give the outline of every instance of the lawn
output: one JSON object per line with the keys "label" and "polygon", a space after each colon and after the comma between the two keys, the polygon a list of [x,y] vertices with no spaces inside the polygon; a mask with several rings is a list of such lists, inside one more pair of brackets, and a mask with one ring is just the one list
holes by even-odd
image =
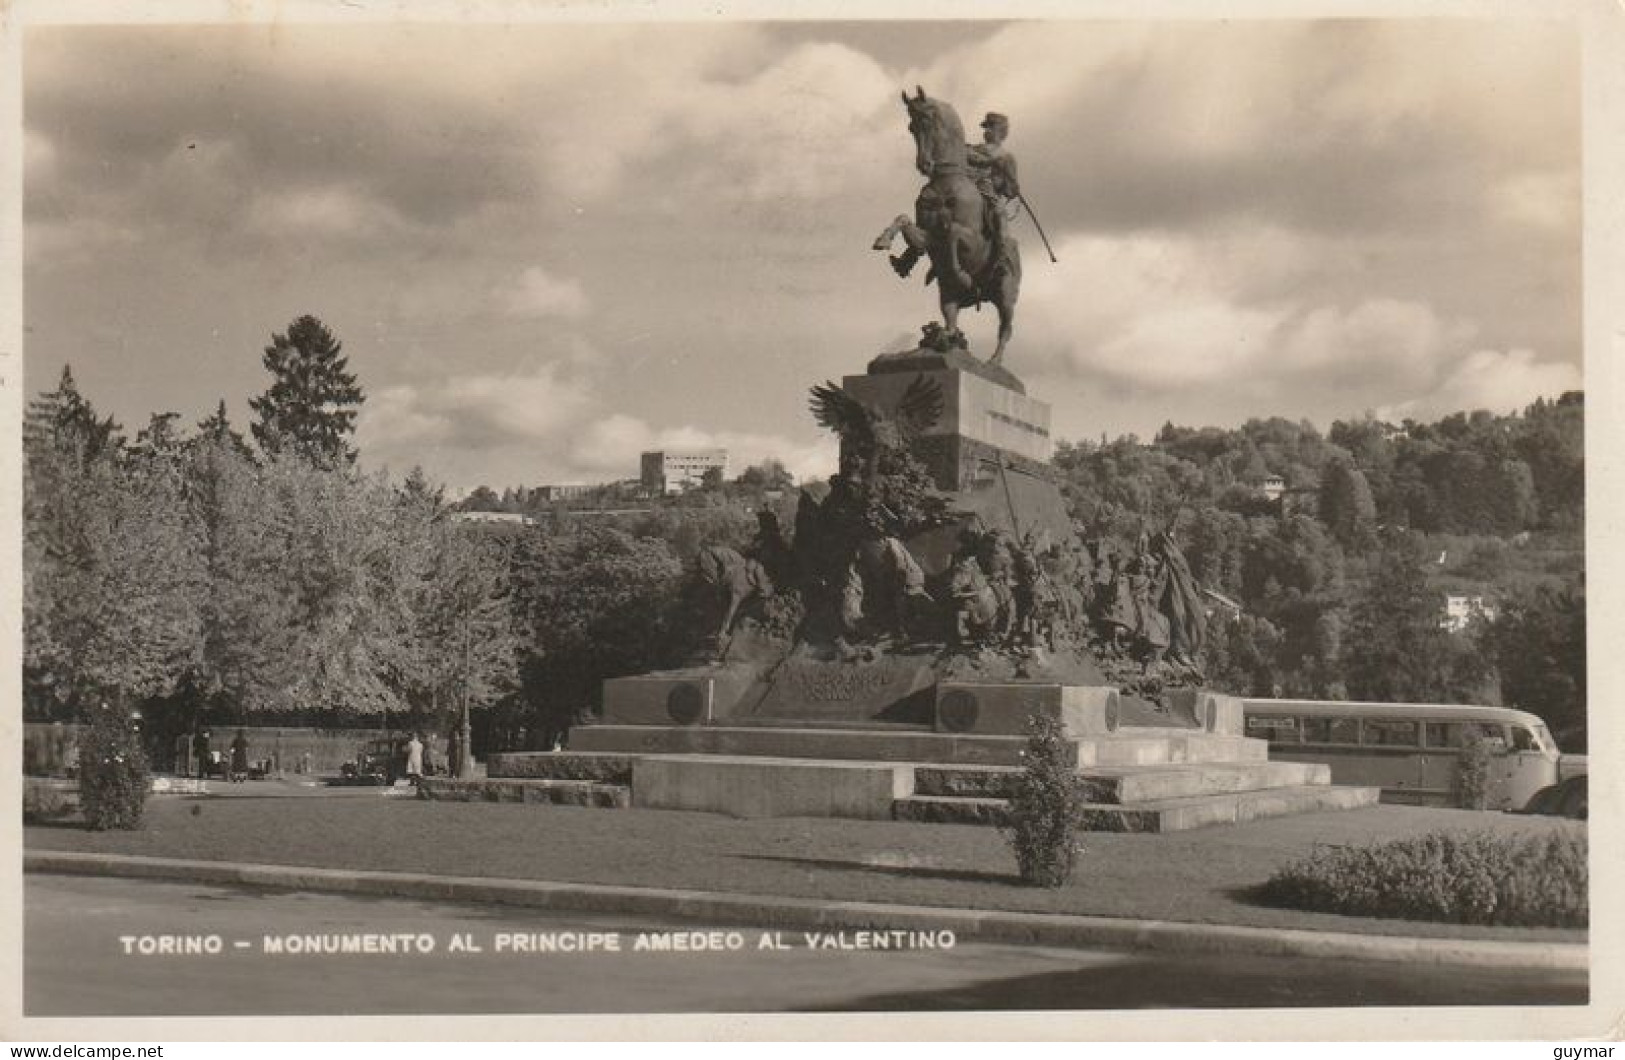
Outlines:
{"label": "lawn", "polygon": [[1079,873],[1070,885],[1052,892],[1019,884],[1012,857],[998,831],[984,827],[825,819],[739,820],[710,814],[651,810],[610,810],[516,804],[428,802],[407,798],[205,798],[165,796],[150,799],[147,824],[142,831],[94,833],[75,825],[28,827],[24,835],[27,848],[324,867],[706,890],[748,894],[1373,933],[1550,941],[1585,941],[1584,931],[1473,927],[1299,912],[1259,906],[1245,893],[1277,868],[1320,844],[1362,844],[1441,829],[1527,831],[1585,827],[1556,819],[1391,806],[1274,819],[1170,835],[1086,834]]}

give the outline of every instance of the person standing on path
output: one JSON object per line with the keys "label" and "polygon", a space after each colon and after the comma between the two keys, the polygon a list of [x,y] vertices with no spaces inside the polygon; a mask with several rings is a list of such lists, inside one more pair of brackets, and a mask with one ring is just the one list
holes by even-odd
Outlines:
{"label": "person standing on path", "polygon": [[414,788],[420,785],[423,772],[423,760],[424,746],[418,733],[413,732],[407,746],[407,758],[405,771],[409,781]]}
{"label": "person standing on path", "polygon": [[239,727],[230,746],[231,753],[230,780],[235,783],[240,783],[246,781],[249,769],[248,754],[249,745],[244,730]]}

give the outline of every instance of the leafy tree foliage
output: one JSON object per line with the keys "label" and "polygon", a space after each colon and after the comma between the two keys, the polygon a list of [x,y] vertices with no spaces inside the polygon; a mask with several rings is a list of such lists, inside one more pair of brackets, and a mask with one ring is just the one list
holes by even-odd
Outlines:
{"label": "leafy tree foliage", "polygon": [[589,525],[554,534],[532,533],[519,535],[513,570],[515,601],[528,635],[529,650],[522,661],[523,698],[545,729],[558,733],[600,706],[603,678],[643,672],[674,663],[682,631],[671,629],[670,617],[676,611],[683,567],[666,542],[632,535],[614,527]]}
{"label": "leafy tree foliage", "polygon": [[488,708],[517,690],[518,662],[523,646],[509,592],[509,571],[514,544],[509,534],[479,526],[452,524],[434,493],[407,489],[398,497],[398,527],[412,542],[410,549],[414,563],[408,601],[407,649],[400,657],[399,684],[416,717],[425,718],[436,728],[444,728],[466,703],[471,711]]}
{"label": "leafy tree foliage", "polygon": [[198,528],[184,504],[181,476],[173,463],[132,458],[118,447],[116,423],[102,418],[78,395],[66,370],[62,387],[34,404],[25,441],[24,524],[24,574],[25,676],[31,691],[71,710],[92,695],[117,694],[131,698],[162,693],[172,689],[196,657],[203,587]]}
{"label": "leafy tree foliage", "polygon": [[1586,750],[1586,616],[1584,586],[1559,590],[1543,586],[1507,603],[1497,621],[1485,629],[1488,648],[1499,669],[1503,696],[1508,704],[1542,716],[1565,751]]}
{"label": "leafy tree foliage", "polygon": [[1320,519],[1346,551],[1356,552],[1368,550],[1374,538],[1377,510],[1370,486],[1364,473],[1347,461],[1336,459],[1327,465],[1319,493]]}
{"label": "leafy tree foliage", "polygon": [[1349,628],[1346,672],[1349,694],[1355,699],[1438,702],[1473,702],[1484,687],[1483,663],[1469,640],[1458,640],[1442,629],[1437,595],[1429,590],[1425,567],[1427,559],[1414,535],[1395,533],[1384,542],[1353,602]]}
{"label": "leafy tree foliage", "polygon": [[255,440],[268,455],[289,453],[326,468],[354,462],[357,454],[350,442],[356,415],[364,396],[355,376],[348,371],[340,343],[320,320],[308,315],[296,319],[284,334],[276,334],[264,352],[263,364],[274,378],[269,390],[249,403],[259,419],[251,427]]}

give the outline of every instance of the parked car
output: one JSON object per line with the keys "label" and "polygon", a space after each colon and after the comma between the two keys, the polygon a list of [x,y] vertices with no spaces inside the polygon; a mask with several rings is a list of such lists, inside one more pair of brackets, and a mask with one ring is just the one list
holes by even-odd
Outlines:
{"label": "parked car", "polygon": [[1579,820],[1588,820],[1588,777],[1582,773],[1540,790],[1528,802],[1522,812],[1532,814],[1558,816]]}
{"label": "parked car", "polygon": [[393,783],[396,778],[404,776],[407,755],[405,738],[392,738],[369,739],[360,746],[355,761],[345,763],[341,770],[345,779],[352,783],[387,785]]}

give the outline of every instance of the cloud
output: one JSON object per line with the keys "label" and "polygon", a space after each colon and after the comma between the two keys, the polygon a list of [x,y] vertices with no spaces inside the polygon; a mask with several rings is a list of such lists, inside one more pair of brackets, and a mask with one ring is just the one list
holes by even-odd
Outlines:
{"label": "cloud", "polygon": [[1022,291],[1023,314],[1017,322],[1060,369],[1082,377],[1102,375],[1156,389],[1208,384],[1232,377],[1266,355],[1286,312],[1244,305],[1225,292],[1196,243],[1179,239],[1148,237],[1070,237],[1056,249],[1062,265],[1032,270],[1033,281]]}
{"label": "cloud", "polygon": [[422,464],[433,476],[464,490],[482,483],[492,486],[611,481],[637,477],[641,452],[662,449],[725,448],[730,454],[730,476],[767,459],[779,459],[796,478],[823,477],[835,469],[835,444],[824,435],[809,443],[770,433],[709,429],[687,424],[655,426],[638,417],[615,409],[616,402],[602,395],[578,368],[579,357],[535,366],[524,372],[462,375],[447,382],[399,384],[381,388],[369,396],[357,426],[357,442],[370,461],[400,467]]}
{"label": "cloud", "polygon": [[701,86],[699,98],[685,97],[681,114],[686,131],[697,143],[692,149],[717,156],[716,171],[729,173],[729,194],[743,193],[755,199],[795,200],[811,208],[821,199],[850,188],[853,172],[907,155],[898,87],[873,58],[844,45],[817,43],[798,46],[742,84],[714,83]]}
{"label": "cloud", "polygon": [[[579,480],[633,473],[637,451],[683,440],[815,466],[830,449],[801,414],[801,386],[846,372],[934,314],[937,291],[895,281],[867,241],[920,187],[896,92],[917,82],[958,107],[971,135],[982,110],[1009,113],[1024,185],[1062,260],[1049,265],[1026,218],[1016,226],[1027,264],[1010,365],[1092,437],[1096,413],[1237,423],[1247,415],[1313,416],[1472,397],[1472,377],[1451,381],[1477,351],[1504,351],[1480,368],[1512,392],[1577,378],[1580,343],[1578,52],[1570,22],[1507,19],[1048,21],[1008,23],[580,23],[35,27],[27,33],[24,94],[30,382],[49,384],[64,361],[142,376],[106,399],[125,422],[144,422],[151,403],[200,408],[249,386],[261,337],[309,305],[340,324],[368,388],[366,456],[435,466],[454,482]],[[962,315],[980,353],[994,323],[986,311]],[[250,336],[246,362],[209,336]]]}
{"label": "cloud", "polygon": [[1483,409],[1502,414],[1523,409],[1538,397],[1550,398],[1582,387],[1581,371],[1573,364],[1540,360],[1531,349],[1504,350],[1478,349],[1464,356],[1427,391],[1418,397],[1376,409],[1378,418],[1396,423],[1408,418],[1428,420],[1459,411]]}
{"label": "cloud", "polygon": [[547,317],[574,318],[584,316],[589,310],[589,300],[580,283],[573,279],[553,277],[538,265],[526,268],[502,297],[502,303],[507,312],[517,316],[543,318]]}
{"label": "cloud", "polygon": [[370,396],[357,424],[358,439],[365,445],[395,452],[418,447],[455,446],[477,451],[499,449],[506,446],[548,444],[578,427],[598,405],[587,382],[570,376],[556,363],[531,369],[527,373],[454,375],[442,382],[388,385]]}
{"label": "cloud", "polygon": [[1018,321],[1018,356],[1063,387],[1081,381],[1157,407],[1148,419],[1161,417],[1163,404],[1205,394],[1208,416],[1233,419],[1274,408],[1296,415],[1339,415],[1404,400],[1433,384],[1476,336],[1475,324],[1447,316],[1426,301],[1383,297],[1354,298],[1260,277],[1251,265],[1278,272],[1315,261],[1320,237],[1232,232],[1199,236],[1068,236],[1058,249],[1062,264],[1033,270]]}
{"label": "cloud", "polygon": [[329,185],[293,190],[278,190],[258,195],[249,208],[246,221],[249,230],[264,237],[280,240],[296,240],[307,245],[309,240],[344,239],[383,239],[403,228],[405,223],[399,214],[385,203],[352,187]]}

